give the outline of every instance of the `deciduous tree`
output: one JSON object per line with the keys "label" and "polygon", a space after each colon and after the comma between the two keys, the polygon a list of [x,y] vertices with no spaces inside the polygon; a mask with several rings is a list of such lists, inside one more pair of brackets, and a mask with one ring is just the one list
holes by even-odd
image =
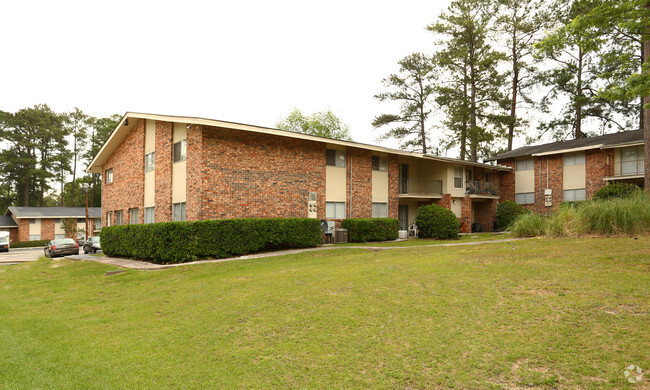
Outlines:
{"label": "deciduous tree", "polygon": [[324,137],[345,140],[351,140],[348,126],[337,116],[330,110],[314,113],[308,116],[304,115],[299,109],[295,108],[286,118],[280,120],[275,126],[279,129]]}

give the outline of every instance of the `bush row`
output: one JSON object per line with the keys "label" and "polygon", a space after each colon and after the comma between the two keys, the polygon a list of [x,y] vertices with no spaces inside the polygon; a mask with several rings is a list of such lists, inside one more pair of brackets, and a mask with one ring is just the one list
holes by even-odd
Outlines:
{"label": "bush row", "polygon": [[48,243],[51,240],[36,240],[34,241],[19,241],[11,243],[10,246],[12,248],[24,248],[41,247]]}
{"label": "bush row", "polygon": [[109,256],[120,256],[146,260],[162,264],[178,263],[207,258],[220,258],[236,256],[268,250],[313,247],[321,243],[320,221],[315,219],[299,218],[282,219],[278,218],[266,219],[233,219],[184,222],[170,222],[104,227],[101,232],[102,251]]}
{"label": "bush row", "polygon": [[387,241],[392,240],[396,240],[398,237],[399,223],[398,219],[392,218],[356,218],[352,219],[344,219],[341,224],[343,228],[348,230],[348,238],[349,242]]}

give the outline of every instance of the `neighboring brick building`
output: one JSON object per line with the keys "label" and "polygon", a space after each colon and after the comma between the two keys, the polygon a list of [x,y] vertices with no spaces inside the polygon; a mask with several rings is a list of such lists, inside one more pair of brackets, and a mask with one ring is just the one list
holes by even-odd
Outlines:
{"label": "neighboring brick building", "polygon": [[[524,147],[504,153],[486,161],[496,161],[501,165],[509,167],[513,170],[500,172],[500,200],[513,200],[531,210],[542,213],[557,209],[562,202],[591,199],[598,190],[612,181],[620,181],[634,183],[643,188],[644,172],[644,160],[643,131],[634,130],[581,139]],[[548,191],[552,201],[550,206],[546,206],[545,195]]]}
{"label": "neighboring brick building", "polygon": [[305,217],[339,221],[345,218],[398,217],[403,230],[413,223],[417,207],[422,204],[437,203],[454,211],[468,231],[472,222],[481,223],[484,230],[492,230],[496,202],[498,198],[498,173],[510,168],[439,157],[261,127],[197,118],[127,113],[88,167],[88,171],[103,174],[102,197],[102,221],[104,225],[229,218],[286,217]]}
{"label": "neighboring brick building", "polygon": [[[10,238],[11,242],[23,241],[50,240],[65,237],[65,232],[63,224],[63,220],[72,218],[76,220],[77,228],[80,233],[85,231],[85,207],[20,207],[10,206],[4,216],[0,217],[0,231],[6,231],[10,233]],[[101,229],[101,208],[95,207],[88,208],[89,224],[89,235],[96,233]]]}

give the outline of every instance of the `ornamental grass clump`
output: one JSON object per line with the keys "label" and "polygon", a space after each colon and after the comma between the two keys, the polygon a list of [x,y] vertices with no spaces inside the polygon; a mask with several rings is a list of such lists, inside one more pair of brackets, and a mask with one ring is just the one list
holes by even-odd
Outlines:
{"label": "ornamental grass clump", "polygon": [[520,216],[510,227],[511,234],[517,237],[532,237],[545,234],[546,228],[546,218],[537,214],[531,213],[527,213]]}
{"label": "ornamental grass clump", "polygon": [[576,211],[577,227],[579,232],[587,234],[612,235],[621,235],[619,234],[632,235],[650,232],[650,196],[641,193],[625,198],[612,198],[605,200],[599,200],[586,203]]}

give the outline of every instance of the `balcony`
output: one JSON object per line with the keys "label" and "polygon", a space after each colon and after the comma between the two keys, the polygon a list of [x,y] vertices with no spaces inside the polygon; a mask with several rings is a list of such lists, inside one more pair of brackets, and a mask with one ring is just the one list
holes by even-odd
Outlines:
{"label": "balcony", "polygon": [[467,181],[466,184],[466,192],[468,195],[491,196],[498,196],[498,185],[496,182],[480,181]]}
{"label": "balcony", "polygon": [[443,188],[443,184],[442,180],[437,180],[414,178],[403,179],[403,177],[400,181],[399,191],[400,197],[404,198],[409,197],[438,198],[442,198]]}
{"label": "balcony", "polygon": [[613,177],[619,177],[640,176],[644,175],[644,159],[637,159],[639,160],[623,161],[618,161],[614,162],[614,172]]}

